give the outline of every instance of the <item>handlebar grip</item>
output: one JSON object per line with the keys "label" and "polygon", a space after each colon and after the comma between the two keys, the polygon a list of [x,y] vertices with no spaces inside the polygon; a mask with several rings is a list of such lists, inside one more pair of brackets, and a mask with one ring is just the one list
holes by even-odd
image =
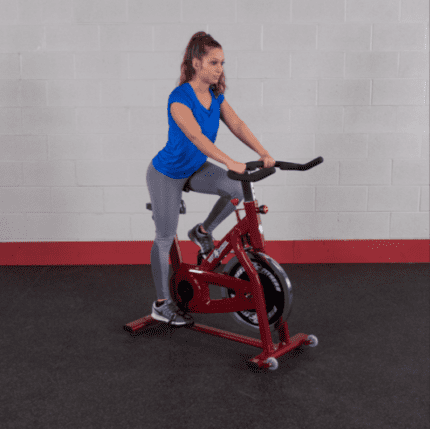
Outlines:
{"label": "handlebar grip", "polygon": [[[270,168],[263,168],[256,172],[252,173],[245,171],[245,174],[240,174],[228,169],[227,176],[231,179],[239,181],[252,182],[256,182],[275,173],[277,168],[272,167]],[[260,167],[264,166],[264,161],[253,161],[246,163],[247,167],[246,170],[254,169]]]}
{"label": "handlebar grip", "polygon": [[[250,182],[256,182],[277,172],[275,167],[278,167],[282,170],[298,170],[303,171],[308,170],[320,164],[325,160],[321,156],[312,160],[305,164],[301,164],[281,161],[276,161],[275,166],[270,168],[264,168],[264,161],[251,161],[246,163],[246,169],[245,173],[241,174],[228,170],[227,175],[230,179],[234,180]],[[250,174],[248,170],[254,170],[257,168],[262,168],[258,171]]]}
{"label": "handlebar grip", "polygon": [[287,162],[279,161],[274,165],[279,167],[282,170],[299,170],[304,171],[312,168],[320,164],[324,161],[323,157],[320,156],[312,160],[305,164],[300,164]]}

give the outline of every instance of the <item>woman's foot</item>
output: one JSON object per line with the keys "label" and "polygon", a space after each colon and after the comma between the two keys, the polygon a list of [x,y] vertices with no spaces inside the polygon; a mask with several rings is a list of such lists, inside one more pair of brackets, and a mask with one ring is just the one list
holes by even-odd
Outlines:
{"label": "woman's foot", "polygon": [[166,300],[160,301],[156,301],[153,303],[151,316],[155,320],[168,323],[169,325],[178,326],[190,326],[194,324],[193,318],[189,315],[180,310],[173,302]]}
{"label": "woman's foot", "polygon": [[188,238],[196,244],[201,248],[201,252],[204,258],[214,249],[213,236],[209,233],[204,233],[200,228],[203,224],[198,224],[188,232]]}

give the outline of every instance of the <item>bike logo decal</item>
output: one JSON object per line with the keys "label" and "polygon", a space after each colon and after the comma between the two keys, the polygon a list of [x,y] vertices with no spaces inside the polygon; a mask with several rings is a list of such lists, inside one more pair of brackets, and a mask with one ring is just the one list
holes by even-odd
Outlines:
{"label": "bike logo decal", "polygon": [[215,259],[219,257],[224,249],[227,247],[228,243],[226,240],[225,242],[223,242],[219,249],[214,249],[212,253],[208,259],[207,259],[210,264],[214,259]]}

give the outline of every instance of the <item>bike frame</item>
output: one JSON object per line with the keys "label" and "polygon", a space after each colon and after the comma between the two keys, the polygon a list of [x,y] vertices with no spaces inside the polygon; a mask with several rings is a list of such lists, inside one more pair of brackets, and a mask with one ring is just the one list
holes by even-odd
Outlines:
{"label": "bike frame", "polygon": [[[188,311],[192,313],[225,313],[255,309],[253,296],[258,297],[252,285],[256,286],[261,289],[259,277],[244,249],[243,244],[245,237],[249,234],[251,247],[256,252],[264,252],[264,238],[258,212],[257,201],[245,202],[245,209],[247,214],[241,221],[238,212],[236,208],[238,223],[218,244],[198,266],[184,263],[181,256],[179,242],[176,235],[170,253],[173,272],[172,280],[177,284],[182,280],[189,281],[193,284],[194,295],[187,305]],[[241,264],[245,269],[251,281],[242,280],[223,274],[213,273],[221,261],[233,250]],[[235,291],[235,297],[222,299],[211,299],[209,293],[209,284],[215,284],[222,287],[226,287]],[[237,206],[238,199],[231,201]]]}
{"label": "bike frame", "polygon": [[[187,305],[190,313],[224,313],[255,309],[258,317],[261,340],[256,339],[200,324],[194,324],[190,329],[242,343],[263,349],[261,354],[253,358],[249,361],[255,363],[260,367],[271,367],[267,361],[269,357],[276,358],[287,353],[302,344],[311,344],[306,334],[300,333],[290,338],[287,321],[280,318],[276,325],[279,336],[280,343],[274,344],[271,334],[267,315],[264,293],[259,277],[243,246],[243,238],[249,237],[250,245],[254,252],[265,253],[265,243],[261,221],[259,213],[267,213],[267,207],[263,205],[260,212],[251,182],[242,181],[244,196],[245,217],[240,219],[238,211],[243,209],[235,209],[238,222],[236,226],[223,238],[200,265],[187,264],[183,262],[177,235],[175,236],[170,252],[173,274],[171,281],[177,285],[182,280],[191,283],[193,290],[193,296]],[[241,280],[224,274],[212,272],[232,249],[249,277],[250,281]],[[216,284],[220,286],[235,290],[236,296],[232,298],[220,299],[210,299],[209,284]],[[150,315],[125,325],[124,329],[133,334],[155,322]],[[235,205],[239,204],[237,199],[231,201]]]}

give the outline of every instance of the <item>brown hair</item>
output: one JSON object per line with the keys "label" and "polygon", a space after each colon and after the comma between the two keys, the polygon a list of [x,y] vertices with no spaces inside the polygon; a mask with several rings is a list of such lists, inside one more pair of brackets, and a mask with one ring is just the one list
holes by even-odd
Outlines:
{"label": "brown hair", "polygon": [[[194,34],[191,38],[185,50],[185,54],[181,66],[181,74],[178,86],[190,81],[196,72],[192,64],[192,59],[197,57],[200,61],[206,55],[211,48],[222,48],[222,46],[210,35],[202,31]],[[210,87],[214,93],[215,97],[217,98],[219,94],[224,94],[226,88],[224,72],[221,75],[217,84],[211,84]]]}

